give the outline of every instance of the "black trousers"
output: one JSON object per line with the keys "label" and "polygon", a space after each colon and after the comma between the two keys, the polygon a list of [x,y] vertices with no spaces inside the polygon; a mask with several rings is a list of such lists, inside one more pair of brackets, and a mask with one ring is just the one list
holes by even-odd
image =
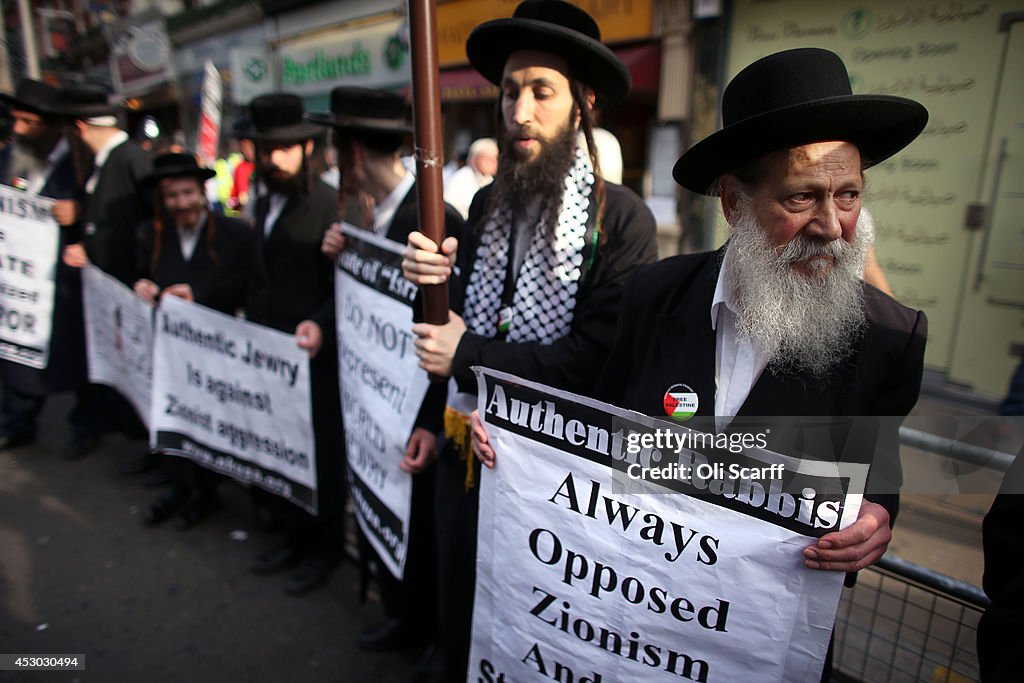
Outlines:
{"label": "black trousers", "polygon": [[440,654],[444,681],[465,681],[470,651],[475,584],[476,544],[478,518],[480,465],[471,454],[472,464],[475,470],[474,485],[468,492],[465,487],[466,465],[449,442],[442,450],[438,462],[435,508],[437,531],[439,620],[440,626],[437,648]]}
{"label": "black trousers", "polygon": [[412,496],[407,550],[403,579],[399,580],[390,573],[368,541],[360,534],[360,552],[375,560],[378,567],[377,580],[380,587],[383,609],[387,618],[401,621],[409,628],[423,632],[432,639],[437,632],[438,618],[436,571],[434,495],[435,491],[436,465],[413,477]]}

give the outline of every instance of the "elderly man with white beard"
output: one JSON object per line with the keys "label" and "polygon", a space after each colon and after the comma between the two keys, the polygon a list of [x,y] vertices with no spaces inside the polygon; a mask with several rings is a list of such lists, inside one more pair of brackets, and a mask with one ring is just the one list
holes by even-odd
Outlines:
{"label": "elderly man with white beard", "polygon": [[[927,325],[923,312],[908,309],[861,279],[873,235],[873,223],[861,204],[865,169],[897,153],[916,138],[927,121],[927,111],[919,103],[899,97],[852,94],[845,66],[835,53],[807,47],[769,55],[748,66],[731,81],[722,98],[724,128],[690,148],[675,165],[674,178],[686,189],[718,197],[733,234],[719,251],[676,257],[639,269],[623,295],[617,338],[597,391],[603,400],[650,414],[664,414],[663,397],[670,386],[684,383],[698,398],[696,417],[712,418],[719,428],[735,418],[774,416],[797,429],[805,416],[907,416],[920,390]],[[867,495],[856,522],[843,531],[828,533],[803,552],[808,568],[854,572],[878,560],[888,547],[902,479],[895,431],[899,419],[868,421],[876,427],[865,459],[871,463]]]}
{"label": "elderly man with white beard", "polygon": [[[674,167],[675,181],[695,192],[717,196],[732,233],[727,245],[714,252],[681,256],[639,268],[623,294],[616,340],[595,393],[604,401],[652,415],[666,415],[666,392],[680,383],[697,396],[697,428],[749,431],[751,424],[772,424],[770,449],[793,454],[813,452],[824,443],[841,459],[871,463],[866,495],[855,522],[843,530],[828,533],[803,550],[804,563],[809,569],[855,572],[879,560],[889,544],[902,476],[899,460],[898,424],[916,404],[921,382],[927,325],[924,313],[907,308],[861,279],[874,234],[871,218],[860,205],[865,183],[863,170],[895,154],[915,139],[927,122],[927,110],[916,101],[890,96],[852,94],[846,69],[839,57],[825,50],[805,48],[765,56],[739,73],[725,90],[722,103],[724,128],[687,150]],[[474,446],[479,455],[490,450],[485,442]],[[825,431],[806,428],[814,422],[828,425]],[[832,669],[826,661],[823,681]]]}

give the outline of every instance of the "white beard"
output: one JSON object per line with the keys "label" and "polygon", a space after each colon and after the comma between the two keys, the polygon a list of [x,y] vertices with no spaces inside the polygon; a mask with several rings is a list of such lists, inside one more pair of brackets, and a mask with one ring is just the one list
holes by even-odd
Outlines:
{"label": "white beard", "polygon": [[[737,315],[737,331],[741,340],[756,341],[767,353],[769,367],[776,371],[801,373],[820,378],[826,375],[849,356],[864,327],[862,277],[869,247],[874,241],[874,223],[867,210],[861,209],[852,245],[840,238],[827,243],[799,234],[782,249],[773,247],[759,224],[748,201],[743,201],[739,208],[723,276],[727,278],[735,300],[730,303]],[[804,262],[814,273],[808,276],[792,268],[796,262]],[[815,255],[829,255],[835,258],[829,268],[825,259],[807,260]]]}

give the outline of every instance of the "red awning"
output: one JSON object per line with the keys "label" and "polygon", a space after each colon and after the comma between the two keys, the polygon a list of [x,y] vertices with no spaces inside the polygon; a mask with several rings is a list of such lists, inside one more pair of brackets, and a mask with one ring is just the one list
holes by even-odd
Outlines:
{"label": "red awning", "polygon": [[[446,102],[487,100],[496,98],[500,90],[471,67],[442,70],[440,76],[441,100]],[[657,42],[615,49],[614,51],[627,67],[631,75],[633,83],[633,92],[657,92],[660,86],[660,46]]]}

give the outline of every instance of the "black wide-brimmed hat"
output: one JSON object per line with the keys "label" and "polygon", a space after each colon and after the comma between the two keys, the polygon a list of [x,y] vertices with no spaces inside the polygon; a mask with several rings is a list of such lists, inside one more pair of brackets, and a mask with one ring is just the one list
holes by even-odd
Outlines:
{"label": "black wide-brimmed hat", "polygon": [[28,78],[24,78],[19,81],[14,94],[0,93],[0,101],[6,103],[10,108],[37,113],[46,116],[60,115],[62,111],[61,96],[60,90],[46,83]]}
{"label": "black wide-brimmed hat", "polygon": [[333,127],[337,132],[357,135],[361,132],[407,134],[413,132],[409,105],[402,95],[388,90],[348,86],[340,86],[332,89],[330,97],[330,112],[319,112],[307,114],[305,119],[316,124]]}
{"label": "black wide-brimmed hat", "polygon": [[617,56],[601,42],[600,30],[595,20],[584,10],[561,0],[526,0],[517,6],[512,17],[488,21],[477,26],[469,35],[466,46],[467,55],[474,68],[491,82],[500,85],[506,61],[514,51],[533,50],[555,54],[567,62],[573,77],[592,88],[603,101],[613,104],[623,101],[630,93],[631,79],[627,68]]}
{"label": "black wide-brimmed hat", "polygon": [[773,151],[821,141],[847,141],[859,147],[863,168],[879,163],[901,150],[916,138],[927,123],[929,113],[920,103],[906,98],[882,95],[854,95],[845,65],[836,53],[818,48],[799,48],[769,55],[747,66],[730,82],[723,94],[722,107],[723,128],[702,140],[685,152],[673,168],[673,178],[684,187],[700,194],[717,194],[717,188],[712,186],[721,175],[740,168]]}
{"label": "black wide-brimmed hat", "polygon": [[153,170],[141,179],[140,183],[147,186],[151,186],[165,178],[184,177],[196,177],[201,183],[215,176],[216,170],[199,166],[194,156],[186,153],[167,153],[156,157],[153,162]]}
{"label": "black wide-brimmed hat", "polygon": [[64,101],[62,112],[66,115],[78,119],[117,115],[121,108],[118,103],[112,103],[113,93],[109,88],[98,84],[72,84],[65,87],[61,94]]}
{"label": "black wide-brimmed hat", "polygon": [[235,136],[242,139],[273,142],[298,142],[310,139],[323,132],[322,128],[304,121],[304,110],[302,100],[296,95],[284,93],[272,93],[255,97],[249,104],[249,116],[238,120],[233,129]]}

